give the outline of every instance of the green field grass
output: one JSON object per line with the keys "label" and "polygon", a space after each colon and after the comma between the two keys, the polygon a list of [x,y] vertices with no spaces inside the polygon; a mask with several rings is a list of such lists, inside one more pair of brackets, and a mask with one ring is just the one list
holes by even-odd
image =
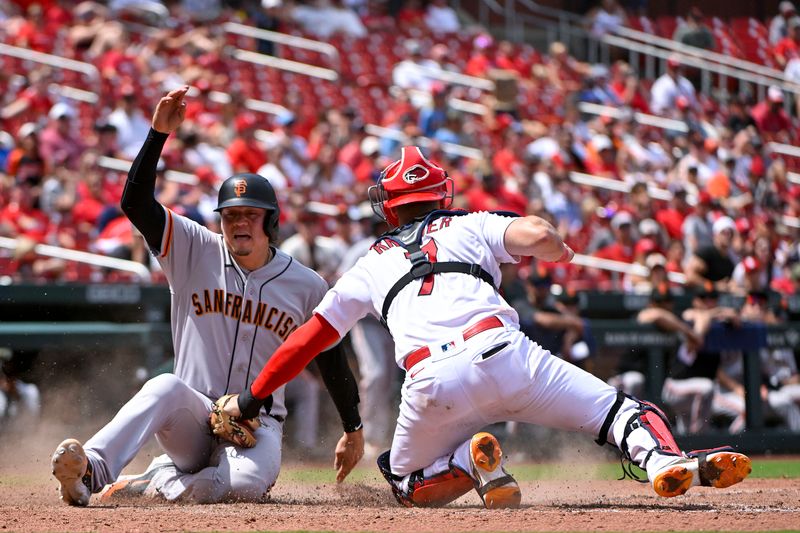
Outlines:
{"label": "green field grass", "polygon": [[[547,463],[540,464],[512,464],[507,468],[519,482],[542,480],[576,480],[585,479],[610,480],[620,478],[622,471],[619,463],[601,463],[581,466]],[[759,478],[800,478],[800,460],[778,459],[764,459],[755,457],[753,461],[753,471],[750,477]],[[280,480],[308,483],[329,482],[335,477],[332,469],[321,466],[310,467],[295,465],[284,465],[280,475]],[[354,470],[349,479],[355,482],[368,482],[382,479],[376,467],[363,465]],[[641,478],[646,477],[644,473],[633,468]]]}
{"label": "green field grass", "polygon": [[[519,482],[542,480],[581,480],[585,479],[612,480],[619,478],[622,473],[619,463],[609,462],[581,466],[549,463],[534,464],[534,463],[509,465],[508,469]],[[335,471],[327,465],[306,466],[294,463],[288,463],[283,465],[278,482],[317,483],[326,483],[333,482],[335,478]],[[756,458],[753,462],[752,478],[771,478],[800,479],[800,460]],[[42,476],[29,476],[22,474],[0,475],[0,492],[3,488],[32,486],[42,482]],[[347,479],[351,482],[382,483],[383,479],[375,466],[364,464],[355,469]],[[644,473],[635,468],[637,474],[644,479]]]}

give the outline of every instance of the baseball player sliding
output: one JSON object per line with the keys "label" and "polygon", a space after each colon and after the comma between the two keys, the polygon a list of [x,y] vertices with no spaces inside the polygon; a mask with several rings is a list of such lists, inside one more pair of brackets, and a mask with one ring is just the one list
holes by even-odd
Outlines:
{"label": "baseball player sliding", "polygon": [[[154,198],[157,162],[166,139],[184,121],[186,87],[171,91],[159,101],[153,116],[151,130],[130,171],[122,200],[122,209],[145,238],[169,280],[176,372],[152,378],[84,447],[75,439],[63,440],[52,457],[53,474],[59,480],[62,500],[71,505],[87,506],[91,495],[111,484],[101,499],[133,494],[160,495],[167,499],[207,503],[232,500],[261,501],[278,477],[281,455],[282,423],[286,414],[282,390],[274,392],[271,405],[252,407],[253,419],[238,429],[241,447],[212,435],[208,417],[216,409],[214,400],[232,390],[247,388],[258,371],[292,331],[309,318],[328,286],[318,275],[274,247],[278,232],[279,208],[274,191],[265,178],[250,173],[230,176],[221,186],[217,211],[221,214],[222,235],[218,235],[160,205]],[[335,452],[338,481],[344,479],[364,453],[356,383],[339,349],[327,351],[320,369],[346,428]],[[141,476],[117,477],[153,434],[164,451]]]}
{"label": "baseball player sliding", "polygon": [[315,354],[345,334],[358,320],[368,314],[381,318],[394,336],[396,363],[406,370],[400,409],[391,449],[380,456],[377,463],[400,503],[409,506],[443,505],[475,488],[487,508],[518,507],[521,497],[517,481],[503,469],[503,455],[496,437],[479,429],[496,422],[515,421],[580,431],[597,437],[598,444],[614,443],[626,458],[644,469],[658,496],[674,497],[699,484],[723,488],[742,481],[751,471],[750,458],[726,448],[684,453],[678,448],[663,413],[655,406],[619,392],[594,376],[550,354],[520,332],[517,313],[499,294],[500,263],[518,261],[520,256],[532,256],[544,261],[570,262],[574,254],[549,223],[535,216],[517,218],[500,214],[446,211],[453,197],[452,183],[444,170],[424,157],[417,147],[403,147],[401,159],[388,166],[370,194],[374,207],[395,229],[387,233],[329,290],[309,321],[295,331],[277,351],[250,386],[224,409],[230,416],[252,417],[268,395],[299,372]]}

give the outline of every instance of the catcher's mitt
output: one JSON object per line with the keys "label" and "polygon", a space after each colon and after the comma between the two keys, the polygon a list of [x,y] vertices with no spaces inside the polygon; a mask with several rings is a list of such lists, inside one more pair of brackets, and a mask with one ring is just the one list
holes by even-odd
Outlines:
{"label": "catcher's mitt", "polygon": [[247,419],[233,418],[224,412],[224,407],[235,395],[229,394],[219,398],[213,405],[209,417],[209,422],[213,432],[217,436],[229,441],[238,446],[248,448],[254,447],[256,443],[256,439],[254,432],[260,425],[258,418]]}

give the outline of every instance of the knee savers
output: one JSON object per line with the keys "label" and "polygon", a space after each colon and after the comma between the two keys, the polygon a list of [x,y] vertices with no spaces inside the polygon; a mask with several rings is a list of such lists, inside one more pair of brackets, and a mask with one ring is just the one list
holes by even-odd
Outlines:
{"label": "knee savers", "polygon": [[438,507],[450,503],[474,488],[474,483],[471,477],[463,470],[451,464],[449,469],[426,477],[421,469],[403,477],[392,474],[389,462],[390,451],[387,451],[380,455],[377,461],[379,469],[384,477],[391,486],[393,494],[399,503],[407,507]]}

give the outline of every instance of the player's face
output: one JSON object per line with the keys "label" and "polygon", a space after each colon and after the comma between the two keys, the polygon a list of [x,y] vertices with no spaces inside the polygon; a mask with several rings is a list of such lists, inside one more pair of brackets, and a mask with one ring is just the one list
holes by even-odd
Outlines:
{"label": "player's face", "polygon": [[269,240],[263,229],[266,210],[252,207],[228,207],[221,211],[222,230],[224,239],[229,249],[233,255],[243,257],[266,252],[269,245]]}

